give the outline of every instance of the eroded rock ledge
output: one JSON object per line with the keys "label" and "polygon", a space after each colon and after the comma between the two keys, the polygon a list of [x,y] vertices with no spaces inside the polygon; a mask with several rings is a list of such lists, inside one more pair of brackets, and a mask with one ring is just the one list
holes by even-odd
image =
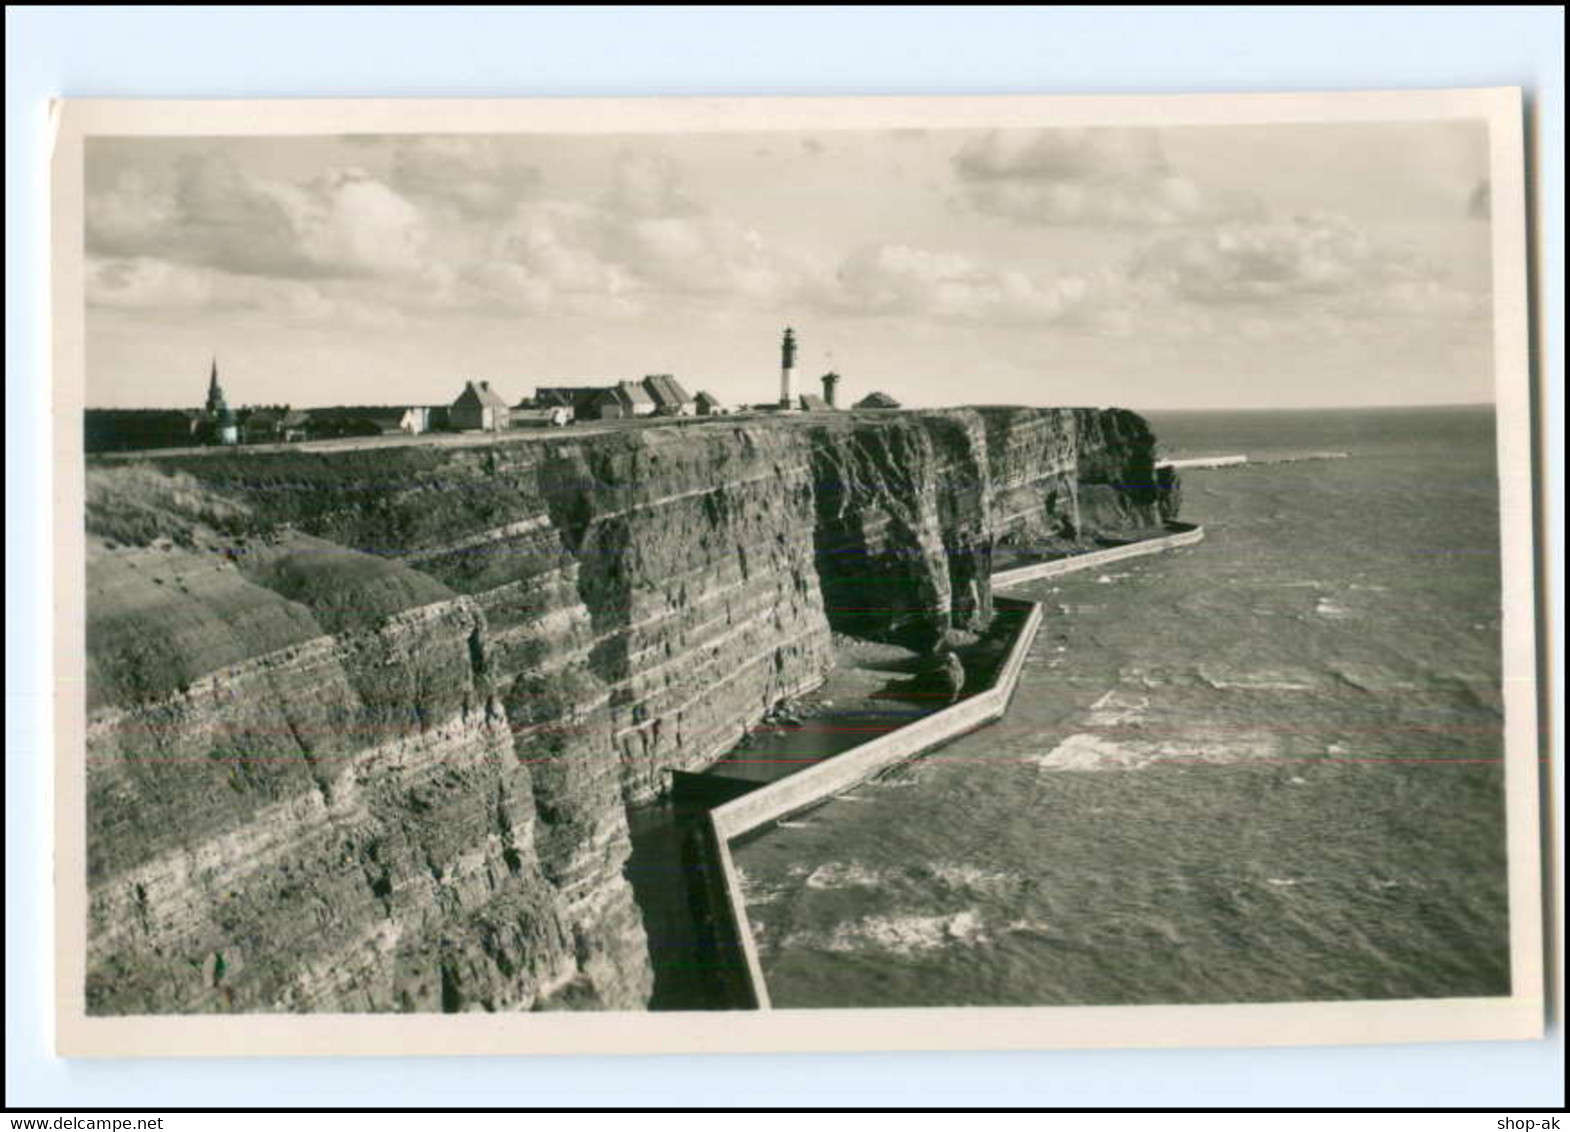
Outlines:
{"label": "eroded rock ledge", "polygon": [[1082,542],[1157,525],[1175,509],[1175,476],[1156,469],[1153,437],[1140,417],[1124,411],[1012,408],[688,424],[585,436],[506,438],[489,445],[231,452],[94,463],[88,468],[88,1004],[93,1013],[641,1008],[652,989],[647,940],[622,869],[630,848],[625,807],[659,795],[671,769],[702,769],[778,702],[820,682],[831,663],[830,629],[916,641],[990,617],[992,552],[1002,541]]}

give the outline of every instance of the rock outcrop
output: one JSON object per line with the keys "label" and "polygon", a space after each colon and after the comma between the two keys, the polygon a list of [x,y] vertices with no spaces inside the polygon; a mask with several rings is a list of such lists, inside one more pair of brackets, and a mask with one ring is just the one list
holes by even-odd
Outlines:
{"label": "rock outcrop", "polygon": [[1157,525],[1173,505],[1176,482],[1155,472],[1153,439],[1140,417],[1122,411],[989,409],[676,425],[579,437],[533,435],[480,444],[195,453],[92,463],[88,475],[88,1008],[95,1013],[640,1008],[651,990],[648,944],[623,870],[630,847],[625,807],[660,795],[672,769],[702,769],[779,702],[820,682],[831,664],[830,629],[902,639],[982,626],[991,614],[991,550],[1000,538],[1082,539]]}

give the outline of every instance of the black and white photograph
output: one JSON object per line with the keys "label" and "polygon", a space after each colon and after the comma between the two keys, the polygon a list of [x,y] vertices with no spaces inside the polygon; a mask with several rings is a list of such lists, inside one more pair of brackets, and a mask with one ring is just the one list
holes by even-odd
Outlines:
{"label": "black and white photograph", "polygon": [[[1245,1008],[1249,1034],[1382,1041],[1469,1025],[1494,1037],[1541,1033],[1536,724],[1519,92],[1269,98],[821,100],[648,107],[397,104],[239,114],[86,103],[56,164],[56,240],[73,258],[56,284],[72,439],[65,544],[80,554],[80,608],[61,607],[80,645],[61,743],[61,1006],[74,1034],[194,1018],[305,1025],[454,1016],[527,1016],[530,1049],[617,1018],[646,1050],[685,1024],[828,1048],[863,1024],[902,1030],[896,1045],[966,1045],[995,1023],[1008,1044],[1183,1040],[1181,1018],[1152,1031],[1137,1008]],[[1053,1029],[1059,1007],[1104,1020]]]}

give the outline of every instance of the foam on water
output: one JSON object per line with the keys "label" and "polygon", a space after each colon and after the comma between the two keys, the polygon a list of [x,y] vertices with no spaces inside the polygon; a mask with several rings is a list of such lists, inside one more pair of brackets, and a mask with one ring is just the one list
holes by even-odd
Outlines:
{"label": "foam on water", "polygon": [[870,916],[837,926],[827,933],[802,932],[793,934],[782,941],[781,946],[833,952],[874,952],[905,956],[957,947],[973,948],[991,941],[977,909],[969,909],[949,915],[895,914]]}
{"label": "foam on water", "polygon": [[1297,672],[1277,672],[1262,670],[1247,675],[1240,673],[1235,676],[1212,676],[1202,664],[1197,670],[1200,679],[1215,690],[1274,691],[1313,691],[1317,684],[1308,673]]}
{"label": "foam on water", "polygon": [[1070,736],[1047,753],[1034,757],[1033,761],[1045,771],[1094,771],[1139,769],[1155,761],[1156,754],[1148,748],[1141,750],[1107,740],[1095,735],[1082,733]]}
{"label": "foam on water", "polygon": [[1207,524],[1205,543],[1123,576],[1092,572],[1019,587],[1019,595],[1049,602],[1047,623],[1005,718],[922,758],[919,775],[887,777],[857,793],[882,805],[824,805],[807,821],[736,845],[772,998],[778,1007],[1226,1002],[1491,995],[1509,989],[1501,767],[1498,558],[1477,550],[1497,543],[1491,418],[1479,412],[1197,415],[1154,426],[1166,442],[1199,451],[1346,450],[1350,459],[1185,472],[1186,517]]}
{"label": "foam on water", "polygon": [[857,864],[845,862],[832,861],[816,867],[806,876],[805,883],[808,888],[819,889],[841,889],[849,887],[874,887],[879,883],[877,874]]}
{"label": "foam on water", "polygon": [[1021,879],[1018,875],[997,871],[991,871],[971,864],[961,863],[938,863],[929,870],[933,877],[949,888],[996,895],[1001,894],[1018,885]]}
{"label": "foam on water", "polygon": [[1150,699],[1144,695],[1134,696],[1112,688],[1092,704],[1085,723],[1090,728],[1113,728],[1138,722],[1143,719],[1150,706]]}
{"label": "foam on water", "polygon": [[1352,615],[1343,605],[1327,597],[1320,597],[1313,610],[1316,615],[1329,618],[1344,618]]}

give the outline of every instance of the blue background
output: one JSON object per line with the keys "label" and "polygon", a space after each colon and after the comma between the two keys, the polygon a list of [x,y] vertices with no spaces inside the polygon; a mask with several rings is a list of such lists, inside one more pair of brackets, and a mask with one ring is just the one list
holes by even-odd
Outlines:
{"label": "blue background", "polygon": [[[1551,459],[1548,547],[1562,549],[1563,357],[1563,16],[1558,8],[643,8],[320,8],[7,8],[7,670],[6,1099],[9,1104],[66,1108],[249,1105],[393,1106],[713,1105],[1546,1107],[1563,1104],[1563,1037],[1557,1021],[1548,1041],[1353,1048],[788,1056],[63,1062],[52,1055],[49,716],[49,444],[45,99],[52,96],[141,97],[1156,93],[1518,85],[1526,88],[1538,129],[1541,231],[1540,309],[1545,312],[1545,426]],[[1561,562],[1554,563],[1553,673],[1563,674]],[[1562,678],[1556,692],[1554,752],[1562,750]],[[1557,787],[1555,829],[1563,831],[1562,786]]]}

